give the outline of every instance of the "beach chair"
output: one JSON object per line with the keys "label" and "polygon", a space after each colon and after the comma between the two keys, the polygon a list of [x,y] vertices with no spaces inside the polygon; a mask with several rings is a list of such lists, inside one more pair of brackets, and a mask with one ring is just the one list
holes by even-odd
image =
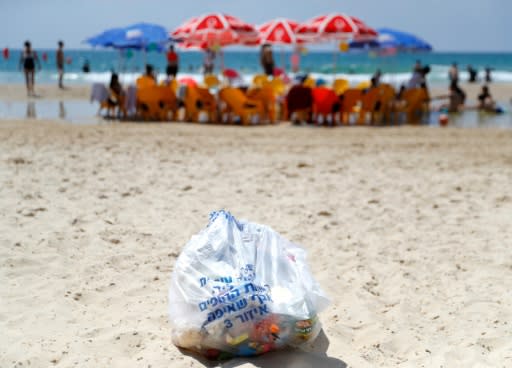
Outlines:
{"label": "beach chair", "polygon": [[334,91],[338,96],[343,94],[346,90],[350,88],[350,84],[348,80],[344,79],[335,79],[333,83],[332,88]]}
{"label": "beach chair", "polygon": [[276,122],[276,96],[273,89],[271,85],[268,85],[248,90],[246,95],[249,99],[258,100],[262,102],[264,113],[262,120],[272,123]]}
{"label": "beach chair", "polygon": [[310,77],[308,77],[302,82],[303,86],[307,87],[312,88],[316,87],[316,80]]}
{"label": "beach chair", "polygon": [[205,112],[208,116],[208,122],[217,122],[217,106],[215,97],[211,94],[207,88],[197,87],[186,87],[185,94],[183,101],[185,109],[185,120],[192,122],[199,122],[200,114],[201,112]]}
{"label": "beach chair", "polygon": [[355,113],[359,112],[359,108],[362,97],[362,91],[359,89],[349,89],[344,92],[344,94],[340,96],[341,102],[341,121],[346,124],[350,123],[351,116]]}
{"label": "beach chair", "polygon": [[335,92],[331,89],[326,87],[316,87],[312,89],[313,105],[312,111],[313,113],[313,118],[318,125],[320,122],[320,117],[325,123],[330,117],[332,124],[336,124],[336,117],[340,110],[340,101],[338,97]]}
{"label": "beach chair", "polygon": [[312,89],[308,87],[301,85],[294,85],[288,92],[285,98],[285,108],[284,115],[285,119],[289,119],[296,123],[302,121],[312,122],[312,116],[313,102]]}
{"label": "beach chair", "polygon": [[371,86],[371,82],[369,81],[363,81],[359,83],[358,83],[356,87],[356,89],[365,90],[365,89],[369,89]]}
{"label": "beach chair", "polygon": [[366,124],[369,115],[369,122],[374,124],[375,120],[375,114],[378,108],[379,110],[381,104],[380,100],[381,90],[378,88],[371,88],[362,93],[361,102],[359,113],[359,117],[358,122],[360,124]]}
{"label": "beach chair", "polygon": [[204,85],[209,89],[211,89],[216,88],[220,86],[220,81],[216,75],[212,74],[207,74],[209,75],[205,75],[203,81]]}
{"label": "beach chair", "polygon": [[92,87],[90,100],[93,101],[99,102],[99,106],[98,115],[100,115],[102,110],[106,110],[107,112],[106,117],[120,117],[125,118],[127,115],[126,103],[126,99],[124,95],[119,95],[110,90],[104,85],[100,83],[94,83]]}
{"label": "beach chair", "polygon": [[227,115],[227,121],[231,123],[234,121],[233,117],[235,116],[239,117],[242,124],[245,125],[249,125],[256,119],[261,121],[261,120],[264,115],[264,108],[262,103],[260,100],[250,99],[238,88],[230,87],[225,87],[219,91],[219,99],[223,102],[224,106],[222,112],[223,116]]}
{"label": "beach chair", "polygon": [[396,93],[394,88],[389,84],[380,84],[378,87],[380,91],[379,101],[380,103],[380,107],[375,113],[375,118],[376,122],[381,123],[379,124],[391,122],[391,117],[394,106],[394,102]]}
{"label": "beach chair", "polygon": [[423,115],[429,111],[428,103],[429,99],[428,95],[424,88],[412,88],[404,91],[403,98],[405,102],[403,105],[399,106],[395,109],[395,117],[397,120],[405,118],[405,123],[417,123],[422,120]]}
{"label": "beach chair", "polygon": [[137,78],[136,83],[137,89],[141,89],[143,88],[156,86],[156,83],[154,79],[149,77],[145,75],[141,76],[142,77]]}
{"label": "beach chair", "polygon": [[267,84],[269,83],[267,75],[263,74],[258,74],[253,76],[252,85],[254,87],[262,87]]}
{"label": "beach chair", "polygon": [[167,121],[171,119],[170,114],[172,111],[172,118],[177,118],[178,102],[175,94],[171,88],[166,86],[155,86],[154,86],[137,89],[137,100],[136,104],[137,108],[137,115],[145,120],[163,121]]}

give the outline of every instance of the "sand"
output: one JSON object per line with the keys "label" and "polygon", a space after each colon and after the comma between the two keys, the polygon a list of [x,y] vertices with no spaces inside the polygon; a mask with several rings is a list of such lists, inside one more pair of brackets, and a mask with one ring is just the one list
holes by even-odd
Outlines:
{"label": "sand", "polygon": [[224,208],[238,216],[269,225],[308,250],[311,270],[333,302],[320,316],[325,331],[307,352],[291,351],[274,353],[255,359],[234,359],[222,366],[295,367],[512,367],[512,190],[512,130],[411,127],[315,129],[287,125],[248,128],[186,124],[116,124],[96,126],[75,126],[42,121],[1,121],[0,130],[0,367],[200,367],[208,363],[185,354],[171,344],[167,312],[167,288],[174,261],[189,238],[206,225],[209,211]]}

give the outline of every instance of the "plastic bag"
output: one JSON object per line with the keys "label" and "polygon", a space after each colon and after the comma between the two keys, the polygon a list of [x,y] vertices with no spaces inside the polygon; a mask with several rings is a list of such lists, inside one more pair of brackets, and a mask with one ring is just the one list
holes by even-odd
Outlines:
{"label": "plastic bag", "polygon": [[297,347],[316,338],[321,329],[317,314],[329,304],[327,298],[311,275],[306,263],[306,251],[287,240],[267,226],[236,220],[229,212],[220,211],[211,213],[208,226],[188,242],[175,264],[169,292],[169,310],[174,344],[179,347],[195,351],[211,359],[222,359],[234,356],[252,356],[290,346]]}

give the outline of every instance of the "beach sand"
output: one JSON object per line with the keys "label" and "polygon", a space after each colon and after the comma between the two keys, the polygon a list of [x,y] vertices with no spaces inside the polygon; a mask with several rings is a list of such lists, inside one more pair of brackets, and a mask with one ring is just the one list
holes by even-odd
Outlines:
{"label": "beach sand", "polygon": [[256,359],[235,359],[222,364],[226,367],[250,366],[267,367],[512,367],[512,191],[512,130],[412,127],[319,129],[282,125],[247,128],[190,124],[121,124],[77,126],[29,120],[0,122],[0,367],[201,367],[206,362],[184,354],[171,344],[167,312],[167,290],[172,267],[184,244],[207,224],[209,211],[225,208],[242,218],[266,224],[307,249],[312,272],[333,302],[320,316],[325,331],[307,352],[291,351],[270,354]]}

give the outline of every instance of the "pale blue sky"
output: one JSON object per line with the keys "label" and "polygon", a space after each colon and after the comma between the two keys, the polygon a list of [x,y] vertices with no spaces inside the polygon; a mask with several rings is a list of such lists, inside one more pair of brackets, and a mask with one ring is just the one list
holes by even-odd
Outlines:
{"label": "pale blue sky", "polygon": [[218,11],[229,13],[256,24],[275,17],[286,17],[303,21],[313,16],[329,12],[342,12],[360,17],[370,25],[376,28],[386,26],[412,32],[426,39],[439,51],[512,51],[512,21],[512,0],[304,0],[98,0],[0,0],[0,47],[20,48],[25,39],[30,39],[36,48],[54,48],[58,39],[64,39],[67,48],[87,47],[80,41],[109,27],[122,26],[141,21],[158,23],[171,30],[189,17],[207,12]]}

